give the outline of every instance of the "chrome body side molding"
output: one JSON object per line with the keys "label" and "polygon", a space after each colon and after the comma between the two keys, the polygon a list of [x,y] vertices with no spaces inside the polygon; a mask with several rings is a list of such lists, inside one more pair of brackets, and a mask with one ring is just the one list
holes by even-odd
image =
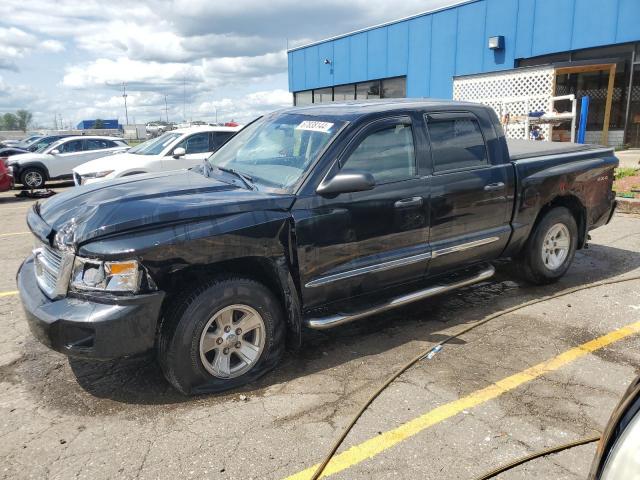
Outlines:
{"label": "chrome body side molding", "polygon": [[312,329],[322,330],[330,328],[369,316],[387,311],[413,302],[431,297],[445,292],[463,287],[486,280],[494,275],[496,269],[491,265],[487,265],[486,267],[469,277],[448,283],[443,283],[430,286],[426,288],[393,298],[384,303],[357,312],[333,314],[325,317],[304,319],[306,326]]}
{"label": "chrome body side molding", "polygon": [[500,237],[494,236],[465,243],[433,251],[432,254],[432,258],[434,258],[448,254],[463,251],[480,246],[495,242],[500,240]]}
{"label": "chrome body side molding", "polygon": [[379,272],[399,267],[408,265],[422,261],[427,260],[431,258],[431,252],[424,253],[399,259],[389,261],[378,264],[329,275],[317,278],[305,284],[306,289],[320,286],[337,281],[361,275]]}

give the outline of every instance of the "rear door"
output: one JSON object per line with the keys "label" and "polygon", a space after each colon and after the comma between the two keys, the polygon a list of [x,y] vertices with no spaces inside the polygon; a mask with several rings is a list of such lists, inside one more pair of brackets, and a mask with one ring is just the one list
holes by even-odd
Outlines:
{"label": "rear door", "polygon": [[296,233],[298,260],[305,306],[310,307],[375,291],[396,284],[419,279],[425,274],[430,254],[428,244],[428,197],[425,178],[418,175],[417,160],[422,150],[415,146],[422,137],[416,136],[412,119],[408,116],[396,116],[372,122],[364,127],[339,157],[330,175],[341,169],[366,171],[372,174],[377,184],[371,191],[338,194],[332,197],[314,196],[298,198],[293,209]]}
{"label": "rear door", "polygon": [[432,258],[430,264],[430,274],[437,274],[452,268],[497,257],[507,244],[511,231],[509,220],[513,203],[513,169],[510,163],[504,164],[502,158],[487,147],[486,129],[493,135],[493,126],[487,119],[481,118],[470,112],[444,112],[424,115],[431,148],[432,174],[429,178],[430,202],[430,235],[429,240],[432,250]]}
{"label": "rear door", "polygon": [[114,141],[106,139],[84,139],[84,148],[85,154],[84,156],[87,161],[111,155],[121,150]]}

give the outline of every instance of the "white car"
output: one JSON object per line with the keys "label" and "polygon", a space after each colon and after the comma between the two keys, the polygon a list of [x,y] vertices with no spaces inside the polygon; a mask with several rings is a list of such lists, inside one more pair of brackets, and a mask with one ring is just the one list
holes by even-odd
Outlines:
{"label": "white car", "polygon": [[88,161],[126,151],[130,147],[124,139],[118,137],[96,136],[69,136],[52,143],[33,153],[18,154],[10,157],[7,165],[12,169],[12,174],[17,183],[21,183],[28,188],[43,188],[47,180],[63,179],[72,177],[72,169]]}
{"label": "white car", "polygon": [[231,127],[204,126],[172,130],[132,148],[125,153],[89,162],[74,168],[73,177],[76,185],[80,185],[137,174],[190,168],[199,164],[236,133],[241,127]]}

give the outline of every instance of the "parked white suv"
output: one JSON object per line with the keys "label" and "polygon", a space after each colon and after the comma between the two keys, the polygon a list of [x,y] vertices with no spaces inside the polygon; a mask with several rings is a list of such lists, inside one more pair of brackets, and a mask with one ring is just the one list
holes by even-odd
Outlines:
{"label": "parked white suv", "polygon": [[241,127],[202,126],[172,130],[132,148],[125,153],[89,162],[74,168],[73,177],[76,185],[81,185],[136,174],[183,169],[190,168],[199,164],[236,133]]}
{"label": "parked white suv", "polygon": [[47,180],[53,180],[71,178],[73,168],[94,159],[126,151],[130,147],[124,139],[117,137],[95,136],[70,136],[59,140],[35,152],[13,155],[6,164],[12,169],[13,176],[16,182],[30,188],[43,188]]}

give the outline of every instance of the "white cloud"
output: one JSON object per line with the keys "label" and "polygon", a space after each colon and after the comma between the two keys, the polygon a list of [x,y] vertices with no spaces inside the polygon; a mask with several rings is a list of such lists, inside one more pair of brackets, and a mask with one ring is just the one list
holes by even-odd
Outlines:
{"label": "white cloud", "polygon": [[115,60],[100,58],[90,63],[72,66],[67,68],[61,86],[80,89],[96,87],[117,87],[124,82],[132,88],[148,86],[160,89],[167,86],[181,85],[185,82],[199,82],[204,80],[202,67],[180,63],[165,63],[136,61],[125,57],[121,57]]}
{"label": "white cloud", "polygon": [[246,123],[261,115],[277,109],[292,106],[292,96],[290,92],[282,89],[276,89],[274,90],[253,92],[242,97],[233,99],[229,98],[213,101],[206,101],[199,104],[196,109],[199,114],[204,118],[208,120],[214,120],[217,110],[218,119],[230,120],[233,119],[242,123]]}
{"label": "white cloud", "polygon": [[50,39],[42,42],[40,46],[42,49],[51,52],[57,53],[61,52],[65,50],[65,47],[63,43],[59,41]]}

